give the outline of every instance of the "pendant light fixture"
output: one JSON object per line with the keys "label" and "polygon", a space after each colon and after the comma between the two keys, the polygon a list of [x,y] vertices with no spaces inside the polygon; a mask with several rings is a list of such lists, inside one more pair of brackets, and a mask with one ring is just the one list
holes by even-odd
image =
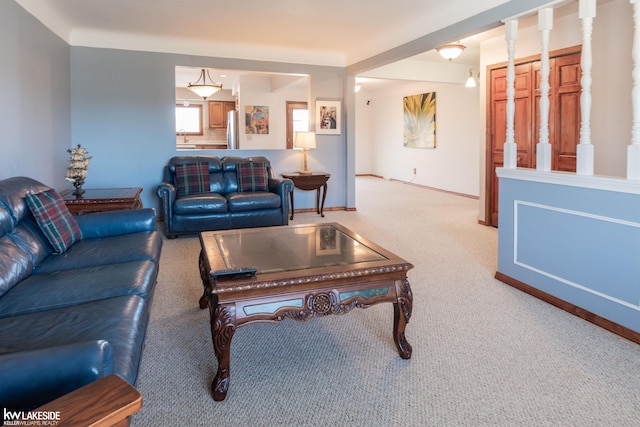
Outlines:
{"label": "pendant light fixture", "polygon": [[450,61],[458,57],[463,51],[467,47],[459,43],[448,44],[441,46],[436,49],[442,57]]}
{"label": "pendant light fixture", "polygon": [[[190,83],[187,88],[205,99],[218,91],[222,89],[222,83],[215,83],[209,74],[209,72],[203,68],[201,74],[199,78],[194,84]],[[211,82],[208,85],[206,78],[208,76]]]}

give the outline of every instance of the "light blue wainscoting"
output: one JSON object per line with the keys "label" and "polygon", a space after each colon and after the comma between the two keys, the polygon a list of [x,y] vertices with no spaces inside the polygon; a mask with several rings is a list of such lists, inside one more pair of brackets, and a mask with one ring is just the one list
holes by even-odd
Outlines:
{"label": "light blue wainscoting", "polygon": [[608,178],[584,177],[568,174],[502,169],[499,173],[499,217],[498,272],[632,330],[640,333],[640,183]]}

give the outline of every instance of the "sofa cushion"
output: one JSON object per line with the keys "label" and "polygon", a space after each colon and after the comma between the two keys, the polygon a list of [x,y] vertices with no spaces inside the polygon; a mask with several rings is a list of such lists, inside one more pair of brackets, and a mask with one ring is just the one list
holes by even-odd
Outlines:
{"label": "sofa cushion", "polygon": [[159,271],[156,263],[149,261],[133,261],[124,263],[112,264],[40,274],[34,274],[26,278],[17,284],[0,299],[0,318],[62,308],[107,298],[126,295],[138,295],[146,299],[151,293]]}
{"label": "sofa cushion", "polygon": [[14,226],[13,220],[11,216],[9,211],[4,207],[0,204],[0,236],[10,232]]}
{"label": "sofa cushion", "polygon": [[228,202],[228,207],[230,212],[236,212],[256,210],[267,209],[278,209],[281,205],[281,199],[277,194],[269,192],[249,192],[245,193],[231,193],[226,195]]}
{"label": "sofa cushion", "polygon": [[105,340],[111,345],[113,352],[113,363],[114,373],[118,374],[131,384],[135,384],[146,329],[148,322],[150,305],[141,297],[134,295],[109,298],[66,308],[3,318],[0,319],[0,354],[51,347],[93,340]]}
{"label": "sofa cushion", "polygon": [[33,268],[33,264],[31,260],[31,256],[14,242],[9,235],[0,237],[0,297],[10,290],[15,285],[20,281],[29,276]]}
{"label": "sofa cushion", "polygon": [[74,269],[124,262],[146,260],[155,261],[159,260],[162,244],[161,235],[156,231],[125,234],[103,238],[85,239],[78,242],[62,255],[51,255],[46,258],[35,268],[34,273],[44,273]]}
{"label": "sofa cushion", "polygon": [[175,164],[175,180],[178,196],[181,196],[193,194],[208,193],[210,191],[209,170],[209,166],[207,162],[192,162],[194,163]]}
{"label": "sofa cushion", "polygon": [[214,193],[202,194],[186,196],[178,198],[174,203],[173,210],[175,214],[183,215],[200,214],[227,212],[227,199],[222,195]]}
{"label": "sofa cushion", "polygon": [[37,266],[42,260],[53,252],[53,248],[43,233],[33,217],[29,216],[29,218],[23,218],[13,231],[11,237],[17,245],[30,255],[33,265]]}
{"label": "sofa cushion", "polygon": [[[29,209],[25,200],[26,193],[38,193],[49,189],[50,188],[32,178],[24,177],[12,177],[0,181],[0,206],[3,206],[11,216],[14,226],[26,216],[30,215]],[[0,223],[5,223],[2,219]]]}
{"label": "sofa cushion", "polygon": [[269,178],[266,163],[258,161],[242,161],[237,163],[236,168],[238,187],[238,192],[268,191],[268,180]]}
{"label": "sofa cushion", "polygon": [[25,197],[27,203],[41,230],[57,253],[63,253],[77,241],[83,237],[77,223],[69,211],[63,200],[52,188],[38,193],[28,193]]}

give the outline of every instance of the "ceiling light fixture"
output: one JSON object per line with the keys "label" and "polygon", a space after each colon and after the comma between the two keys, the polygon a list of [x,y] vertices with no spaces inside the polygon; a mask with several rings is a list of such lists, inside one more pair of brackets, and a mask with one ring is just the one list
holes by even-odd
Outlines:
{"label": "ceiling light fixture", "polygon": [[444,45],[437,48],[436,49],[442,57],[450,61],[458,57],[467,46],[462,45],[458,43]]}
{"label": "ceiling light fixture", "polygon": [[[205,99],[215,93],[222,89],[222,83],[215,83],[209,74],[209,72],[203,68],[201,74],[199,78],[194,84],[190,83],[187,88]],[[206,80],[206,76],[208,76],[212,83],[207,84]],[[199,82],[202,80],[202,83]]]}

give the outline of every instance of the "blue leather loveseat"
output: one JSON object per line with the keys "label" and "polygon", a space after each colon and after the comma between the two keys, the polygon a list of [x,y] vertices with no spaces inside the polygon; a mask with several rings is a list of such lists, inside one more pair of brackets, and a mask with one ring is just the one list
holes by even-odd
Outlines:
{"label": "blue leather loveseat", "polygon": [[0,407],[12,410],[30,410],[103,376],[114,373],[135,385],[147,326],[162,244],[161,234],[156,231],[155,211],[151,209],[105,212],[73,217],[81,234],[71,245],[60,252],[44,232],[39,217],[28,203],[29,195],[51,192],[48,187],[30,178],[14,177],[0,181]]}
{"label": "blue leather loveseat", "polygon": [[173,238],[180,234],[192,234],[207,230],[212,230],[287,225],[289,216],[289,195],[293,188],[293,182],[288,179],[278,179],[274,177],[269,160],[263,157],[252,158],[201,156],[178,156],[170,159],[168,163],[163,169],[163,182],[157,187],[156,192],[161,202],[166,237]]}

